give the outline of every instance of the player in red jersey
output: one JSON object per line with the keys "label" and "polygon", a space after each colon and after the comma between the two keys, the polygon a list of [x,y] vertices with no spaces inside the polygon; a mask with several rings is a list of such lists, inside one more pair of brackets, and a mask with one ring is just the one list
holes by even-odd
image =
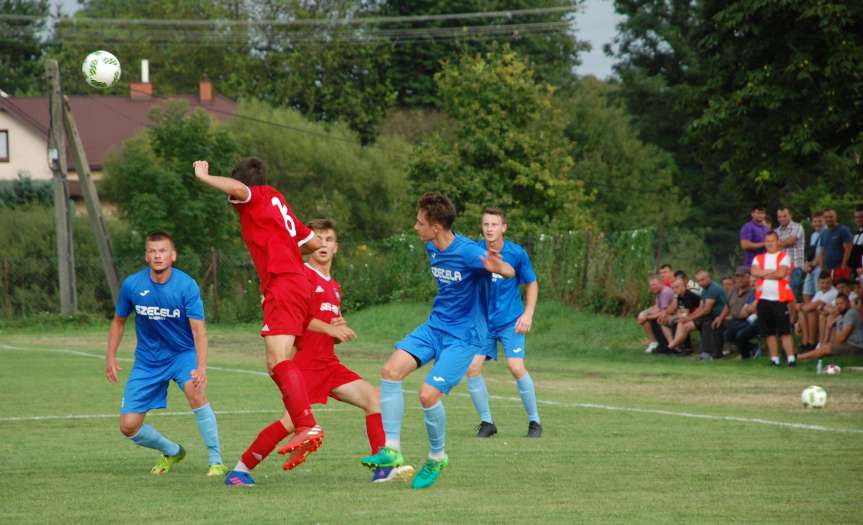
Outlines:
{"label": "player in red jersey", "polygon": [[[265,342],[267,367],[282,396],[285,407],[295,425],[294,435],[280,451],[299,461],[287,462],[284,469],[290,469],[300,464],[308,454],[318,449],[323,441],[324,433],[312,414],[302,375],[293,360],[296,352],[293,341],[303,332],[312,292],[311,285],[306,275],[301,251],[310,252],[322,246],[312,231],[296,218],[278,190],[266,184],[266,167],[260,159],[248,158],[237,163],[229,177],[211,176],[207,161],[195,161],[194,166],[195,176],[201,182],[226,194],[239,215],[242,235],[251,255],[260,280],[263,298],[263,324],[261,332]],[[256,451],[265,443],[274,442],[274,446],[289,434],[283,426],[270,425],[262,431],[225,479],[225,484],[242,486],[255,485],[249,472],[263,459]]]}
{"label": "player in red jersey", "polygon": [[[380,411],[380,397],[378,389],[343,364],[335,352],[335,343],[352,339],[355,335],[341,314],[341,286],[331,275],[332,261],[338,250],[337,232],[333,221],[326,219],[312,220],[309,225],[321,243],[321,247],[311,254],[305,266],[313,291],[308,328],[296,342],[298,350],[294,361],[303,374],[310,402],[316,404],[326,404],[329,397],[355,406],[364,411],[367,435],[372,454],[376,453],[386,443]],[[372,482],[381,482],[397,479],[408,480],[414,471],[410,465],[397,467],[382,467],[374,470]],[[287,413],[281,422],[289,431],[292,427],[291,418]]]}

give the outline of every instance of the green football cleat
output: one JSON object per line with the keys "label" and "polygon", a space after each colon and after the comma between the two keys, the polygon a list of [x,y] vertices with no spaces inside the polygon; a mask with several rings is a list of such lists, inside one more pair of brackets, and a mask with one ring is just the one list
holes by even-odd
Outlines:
{"label": "green football cleat", "polygon": [[412,482],[412,489],[423,489],[431,486],[439,476],[442,469],[448,465],[448,456],[445,455],[440,461],[429,458],[414,478]]}
{"label": "green football cleat", "polygon": [[224,477],[230,470],[226,465],[222,464],[213,464],[209,466],[207,474],[208,477]]}
{"label": "green football cleat", "polygon": [[185,458],[186,452],[184,448],[179,444],[179,452],[173,456],[162,455],[157,464],[151,469],[150,473],[154,475],[161,475],[169,472],[174,464],[181,462]]}
{"label": "green football cleat", "polygon": [[365,466],[370,468],[381,467],[398,467],[404,465],[404,459],[402,454],[400,451],[387,447],[383,447],[374,455],[363,457],[360,462]]}

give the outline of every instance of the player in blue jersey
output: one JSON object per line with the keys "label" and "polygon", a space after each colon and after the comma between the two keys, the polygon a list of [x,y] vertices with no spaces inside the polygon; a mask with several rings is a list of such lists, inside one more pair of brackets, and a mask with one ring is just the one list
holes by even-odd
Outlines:
{"label": "player in blue jersey", "polygon": [[[497,428],[492,418],[487,387],[482,375],[483,362],[490,359],[498,359],[498,341],[503,348],[509,369],[516,381],[519,393],[528,417],[528,437],[540,437],[542,433],[533,381],[524,364],[525,350],[525,335],[530,331],[538,295],[538,285],[529,256],[521,246],[503,238],[507,228],[505,213],[501,208],[489,207],[484,210],[482,217],[482,230],[484,239],[478,243],[480,247],[497,251],[505,261],[513,267],[516,273],[516,279],[504,279],[494,275],[490,281],[488,295],[488,331],[485,343],[474,359],[468,371],[468,389],[474,405],[480,417],[480,424],[477,430],[477,437],[489,437],[497,433]],[[519,287],[525,285],[525,303],[523,305]]]}
{"label": "player in blue jersey", "polygon": [[123,283],[109,332],[106,359],[106,377],[110,383],[117,383],[120,368],[116,355],[123,336],[126,319],[134,311],[137,341],[134,364],[124,390],[121,408],[120,431],[137,445],[162,451],[160,461],[150,470],[153,475],[165,474],[177,463],[184,459],[186,452],[182,446],[166,438],[150,425],[144,423],[146,414],[152,409],[166,408],[168,383],[173,380],[185,394],[196,418],[199,431],[209,452],[208,476],[223,477],[229,470],[222,462],[216,417],[205,395],[208,344],[204,318],[203,303],[197,283],[188,275],[172,266],[177,256],[173,241],[166,232],[153,232],[147,236],[145,256],[148,267],[127,277]]}
{"label": "player in blue jersey", "polygon": [[484,340],[486,327],[485,288],[492,273],[512,278],[516,271],[493,250],[484,250],[468,238],[452,233],[452,225],[457,213],[453,203],[439,192],[425,193],[418,201],[415,228],[421,240],[425,241],[432,273],[437,282],[438,291],[428,320],[395,345],[395,350],[381,370],[381,410],[387,445],[373,455],[362,458],[362,463],[369,467],[399,467],[405,463],[400,448],[400,433],[404,410],[402,381],[415,370],[433,360],[434,365],[427,375],[419,393],[430,447],[428,459],[412,481],[412,488],[419,489],[432,485],[448,462],[444,449],[446,417],[441,400],[465,375],[480,343]]}

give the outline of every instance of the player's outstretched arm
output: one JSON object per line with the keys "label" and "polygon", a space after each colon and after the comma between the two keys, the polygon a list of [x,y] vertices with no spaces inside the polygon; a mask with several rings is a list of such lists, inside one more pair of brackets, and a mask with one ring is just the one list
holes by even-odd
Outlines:
{"label": "player's outstretched arm", "polygon": [[189,321],[195,343],[196,353],[196,368],[191,373],[194,388],[201,388],[207,385],[207,375],[208,339],[206,329],[205,320],[189,319]]}
{"label": "player's outstretched arm", "polygon": [[126,319],[115,314],[110,325],[108,337],[108,347],[106,353],[106,364],[105,371],[106,379],[111,383],[116,383],[118,379],[118,372],[121,368],[117,360],[116,355],[123,336]]}
{"label": "player's outstretched arm", "polygon": [[515,277],[516,273],[513,267],[504,261],[500,255],[499,251],[489,249],[484,257],[481,258],[483,265],[488,272],[498,274],[505,278],[511,278]]}
{"label": "player's outstretched arm", "polygon": [[224,193],[234,200],[246,202],[249,199],[250,191],[246,185],[235,179],[228,177],[214,176],[209,174],[209,170],[208,161],[202,160],[198,160],[193,163],[195,175],[199,181]]}

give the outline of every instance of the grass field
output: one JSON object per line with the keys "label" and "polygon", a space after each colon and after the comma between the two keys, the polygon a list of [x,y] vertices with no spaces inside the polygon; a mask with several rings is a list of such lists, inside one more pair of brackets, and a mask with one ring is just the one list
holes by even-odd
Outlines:
{"label": "grass field", "polygon": [[[361,411],[332,402],[316,412],[328,435],[324,447],[297,470],[283,473],[277,454],[256,469],[257,486],[249,490],[226,489],[219,479],[206,478],[206,452],[181,393],[172,386],[168,410],[153,412],[147,421],[188,448],[188,458],[166,477],[152,477],[148,473],[158,454],[135,446],[117,431],[117,412],[123,386],[107,384],[102,371],[107,326],[0,328],[0,451],[5,460],[0,485],[1,523],[589,523],[862,523],[863,515],[863,374],[817,377],[811,364],[797,369],[769,369],[764,362],[719,361],[707,363],[642,354],[638,329],[633,321],[590,315],[547,303],[540,307],[534,332],[528,339],[528,365],[537,385],[545,436],[535,441],[524,437],[527,425],[515,385],[502,363],[488,364],[486,375],[499,434],[488,441],[471,437],[478,420],[462,383],[446,401],[450,464],[432,490],[412,491],[405,483],[373,484],[357,459],[368,451]],[[232,465],[257,432],[281,413],[277,390],[263,372],[262,344],[254,326],[210,326],[209,397],[217,411],[226,463]],[[425,318],[428,306],[407,304],[368,309],[349,317],[361,339],[339,348],[343,360],[377,384],[377,372],[396,340]],[[407,380],[403,449],[409,462],[420,464],[426,453],[425,433],[416,395],[423,372]],[[824,386],[831,397],[823,410],[804,410],[799,404],[799,392],[810,383]],[[128,360],[134,347],[134,330],[128,330],[120,354]],[[122,362],[124,379],[132,364],[129,360]]]}

